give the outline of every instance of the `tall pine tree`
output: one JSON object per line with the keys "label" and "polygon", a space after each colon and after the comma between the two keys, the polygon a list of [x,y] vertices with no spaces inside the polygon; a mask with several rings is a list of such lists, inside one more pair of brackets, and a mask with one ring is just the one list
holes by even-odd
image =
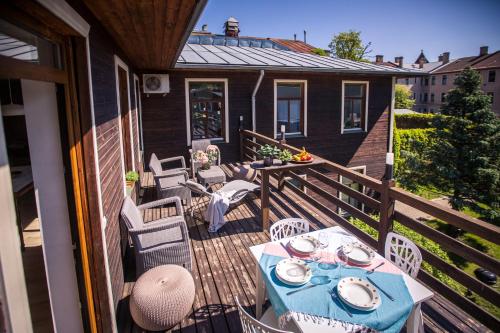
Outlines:
{"label": "tall pine tree", "polygon": [[478,72],[470,68],[466,68],[455,80],[455,88],[447,94],[446,102],[443,106],[441,112],[434,120],[435,132],[435,143],[430,150],[429,158],[432,169],[435,174],[434,183],[445,191],[451,192],[450,203],[454,209],[461,209],[467,201],[481,202],[489,205],[498,213],[500,197],[500,122],[492,111],[490,98],[481,89],[481,77]]}

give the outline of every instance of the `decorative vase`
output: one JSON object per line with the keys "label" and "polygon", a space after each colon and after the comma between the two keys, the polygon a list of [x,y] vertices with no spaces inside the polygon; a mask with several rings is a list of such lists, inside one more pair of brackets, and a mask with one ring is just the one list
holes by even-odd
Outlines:
{"label": "decorative vase", "polygon": [[270,156],[268,156],[264,158],[264,166],[268,167],[273,165],[273,158]]}

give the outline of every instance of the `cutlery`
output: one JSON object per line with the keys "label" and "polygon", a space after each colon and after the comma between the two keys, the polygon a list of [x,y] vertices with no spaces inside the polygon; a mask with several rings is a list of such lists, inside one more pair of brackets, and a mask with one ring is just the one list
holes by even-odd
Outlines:
{"label": "cutlery", "polygon": [[335,290],[332,289],[330,292],[332,298],[338,301],[338,302],[347,314],[351,317],[353,317],[352,313],[349,310],[344,304],[337,294],[336,294]]}
{"label": "cutlery", "polygon": [[369,281],[383,293],[392,301],[396,300],[388,293],[384,290],[378,285],[368,276],[366,277],[368,281]]}
{"label": "cutlery", "polygon": [[286,293],[286,295],[291,295],[296,293],[300,291],[306,290],[320,285],[321,284],[312,284],[303,288],[291,291]]}
{"label": "cutlery", "polygon": [[369,270],[367,274],[371,274],[374,273],[375,270],[380,267],[384,265],[386,263],[384,262],[381,263],[373,268]]}

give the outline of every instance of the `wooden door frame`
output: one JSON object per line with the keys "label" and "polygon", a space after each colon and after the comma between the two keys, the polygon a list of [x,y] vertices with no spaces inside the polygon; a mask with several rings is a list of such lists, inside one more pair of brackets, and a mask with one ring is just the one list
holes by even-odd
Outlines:
{"label": "wooden door frame", "polygon": [[[51,1],[41,0],[37,3],[28,0],[3,2],[0,5],[1,18],[34,31],[50,40],[56,39],[64,53],[65,70],[60,70],[0,56],[0,61],[5,61],[10,66],[0,66],[0,77],[48,81],[63,84],[66,98],[66,113],[70,151],[69,152],[74,198],[67,198],[74,203],[75,209],[77,235],[75,241],[79,251],[76,261],[78,282],[82,304],[82,318],[87,329],[91,332],[99,332],[116,331],[116,323],[109,291],[109,273],[105,248],[104,231],[102,227],[102,202],[100,192],[98,167],[96,149],[95,122],[93,111],[88,33],[90,27],[67,3],[62,2],[55,6],[49,6]],[[50,10],[40,5],[45,4]]]}

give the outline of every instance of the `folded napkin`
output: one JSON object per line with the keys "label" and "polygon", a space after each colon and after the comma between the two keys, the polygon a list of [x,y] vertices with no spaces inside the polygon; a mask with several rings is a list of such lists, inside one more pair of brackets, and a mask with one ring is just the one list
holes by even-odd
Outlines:
{"label": "folded napkin", "polygon": [[[296,321],[306,321],[310,320],[320,323],[326,323],[331,326],[341,325],[353,332],[376,330],[381,332],[398,333],[406,321],[413,307],[414,303],[401,274],[384,273],[377,271],[369,275],[372,280],[382,287],[396,299],[392,301],[379,290],[382,303],[377,309],[369,312],[349,308],[354,317],[349,317],[337,300],[333,300],[329,291],[333,289],[336,293],[336,286],[339,281],[338,276],[338,265],[331,265],[332,269],[322,269],[318,267],[318,263],[312,262],[307,264],[312,268],[313,276],[327,276],[331,281],[327,284],[317,286],[291,295],[286,295],[289,291],[303,287],[293,287],[285,284],[278,279],[275,273],[275,265],[284,257],[267,254],[265,250],[259,264],[268,291],[268,295],[282,327],[293,317]],[[367,274],[366,270],[361,268],[341,266],[341,278],[351,276],[365,278]]]}

